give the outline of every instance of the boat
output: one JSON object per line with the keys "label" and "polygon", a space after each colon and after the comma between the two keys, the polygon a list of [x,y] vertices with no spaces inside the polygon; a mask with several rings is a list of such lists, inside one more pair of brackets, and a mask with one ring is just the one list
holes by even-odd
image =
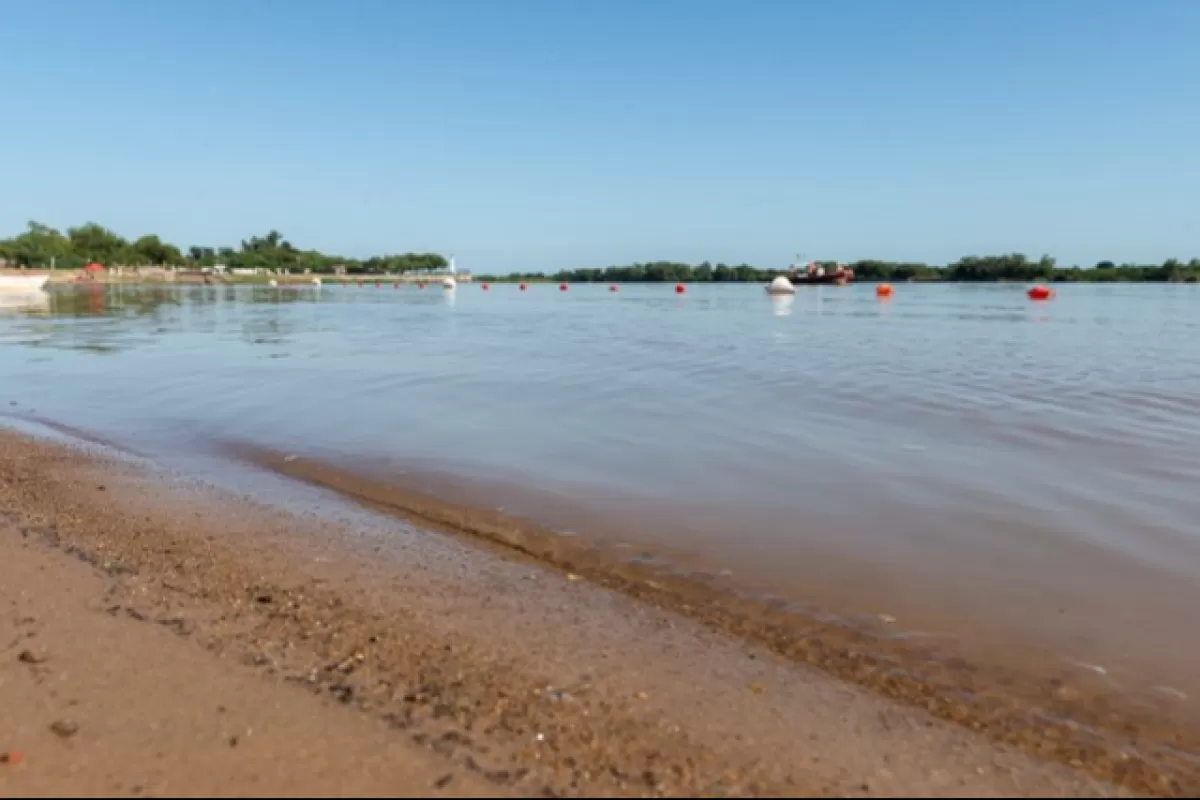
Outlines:
{"label": "boat", "polygon": [[836,285],[840,286],[845,285],[853,279],[852,272],[849,276],[845,275],[831,274],[816,275],[802,274],[789,277],[790,282],[795,285]]}
{"label": "boat", "polygon": [[457,281],[455,280],[456,268],[455,258],[452,255],[449,261],[449,267],[450,275],[443,279],[441,283],[442,287],[446,290],[454,290],[457,285]]}
{"label": "boat", "polygon": [[49,280],[49,275],[5,273],[0,273],[0,291],[7,292],[35,292],[41,290]]}
{"label": "boat", "polygon": [[[819,266],[814,262],[810,262],[802,269],[798,263],[793,263],[789,268],[786,276],[779,276],[776,281],[782,278],[791,287],[802,285],[845,285],[854,280],[853,270],[843,267],[839,262],[832,271],[827,272],[824,267]],[[771,285],[766,288],[768,292],[774,294],[788,294],[783,289],[781,283],[779,288],[773,291],[771,287],[776,285],[774,280]]]}

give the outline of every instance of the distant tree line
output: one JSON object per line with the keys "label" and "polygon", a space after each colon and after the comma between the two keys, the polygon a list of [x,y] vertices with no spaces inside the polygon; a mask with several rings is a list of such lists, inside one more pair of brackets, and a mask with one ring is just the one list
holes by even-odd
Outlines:
{"label": "distant tree line", "polygon": [[[932,265],[923,263],[864,260],[843,264],[853,270],[857,280],[873,281],[1032,282],[1200,282],[1200,258],[1186,262],[1170,259],[1161,264],[1115,264],[1106,260],[1091,267],[1060,267],[1048,255],[1034,261],[1019,253],[994,256],[968,256],[946,265]],[[480,281],[532,281],[549,280],[574,283],[687,282],[766,282],[787,271],[780,268],[765,269],[745,264],[737,265],[702,263],[698,265],[664,261],[618,266],[565,270],[553,274],[531,273],[497,276],[477,276]],[[815,262],[829,271],[836,266],[836,262]]]}
{"label": "distant tree line", "polygon": [[12,265],[26,267],[76,269],[93,262],[106,266],[177,266],[198,268],[222,265],[232,268],[282,268],[298,271],[309,269],[316,273],[330,273],[340,266],[350,273],[437,270],[447,266],[446,258],[437,253],[408,253],[357,259],[300,249],[294,246],[277,231],[243,240],[237,248],[223,247],[191,246],[185,252],[175,245],[164,242],[156,235],[145,235],[132,242],[94,222],[67,229],[65,233],[38,222],[29,222],[25,231],[11,238],[0,240],[0,260]]}
{"label": "distant tree line", "polygon": [[[0,262],[27,267],[77,269],[92,261],[107,266],[160,266],[278,268],[327,274],[342,266],[348,273],[430,271],[446,268],[446,259],[437,253],[406,253],[357,259],[296,248],[277,231],[241,241],[238,247],[189,246],[186,251],[151,234],[130,241],[94,222],[62,231],[31,221],[24,232],[0,242]],[[1020,254],[968,256],[946,265],[863,260],[846,264],[859,280],[871,281],[1058,282],[1200,282],[1200,258],[1184,262],[1172,258],[1160,264],[1116,264],[1105,260],[1091,267],[1060,266],[1048,255],[1034,261]],[[662,261],[619,266],[565,270],[550,274],[540,272],[478,277],[488,281],[562,281],[575,283],[692,282],[766,282],[786,269],[704,262],[698,265]],[[817,262],[829,271],[835,262]]]}

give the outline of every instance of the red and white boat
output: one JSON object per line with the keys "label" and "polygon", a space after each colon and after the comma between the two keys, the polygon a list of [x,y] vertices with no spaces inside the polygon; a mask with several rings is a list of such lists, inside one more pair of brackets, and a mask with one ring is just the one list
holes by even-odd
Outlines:
{"label": "red and white boat", "polygon": [[810,262],[802,273],[797,265],[792,265],[789,270],[788,280],[795,285],[804,284],[823,284],[844,285],[854,280],[854,271],[838,263],[832,270],[827,270],[823,267],[818,266],[815,262]]}

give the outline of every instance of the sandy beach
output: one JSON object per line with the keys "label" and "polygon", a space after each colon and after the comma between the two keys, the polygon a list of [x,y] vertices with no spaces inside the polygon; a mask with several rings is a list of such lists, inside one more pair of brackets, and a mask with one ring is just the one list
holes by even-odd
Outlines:
{"label": "sandy beach", "polygon": [[709,619],[516,550],[488,547],[367,511],[342,513],[332,494],[321,501],[332,513],[280,510],[82,443],[73,446],[0,431],[0,703],[6,712],[0,735],[0,795],[319,794],[618,796],[1059,796],[1186,795],[1200,787],[1196,772],[1112,742],[1112,750],[1072,744],[1069,736],[1038,728],[1045,741],[1006,743],[969,715],[951,722],[931,693],[927,709],[798,661],[759,635],[743,636]]}

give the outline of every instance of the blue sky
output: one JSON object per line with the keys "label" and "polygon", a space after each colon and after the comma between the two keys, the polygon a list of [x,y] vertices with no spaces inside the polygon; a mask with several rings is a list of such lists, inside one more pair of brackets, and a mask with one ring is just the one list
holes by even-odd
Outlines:
{"label": "blue sky", "polygon": [[661,259],[785,265],[797,251],[816,258],[950,260],[967,253],[1048,252],[1066,263],[1200,257],[1200,7],[1195,0],[892,1],[528,0],[382,0],[0,1],[0,233],[16,232],[31,218],[61,227],[95,219],[130,237],[154,231],[182,246],[229,244],[276,227],[296,244],[349,255],[416,250],[455,252],[463,266],[477,271],[540,270]]}

